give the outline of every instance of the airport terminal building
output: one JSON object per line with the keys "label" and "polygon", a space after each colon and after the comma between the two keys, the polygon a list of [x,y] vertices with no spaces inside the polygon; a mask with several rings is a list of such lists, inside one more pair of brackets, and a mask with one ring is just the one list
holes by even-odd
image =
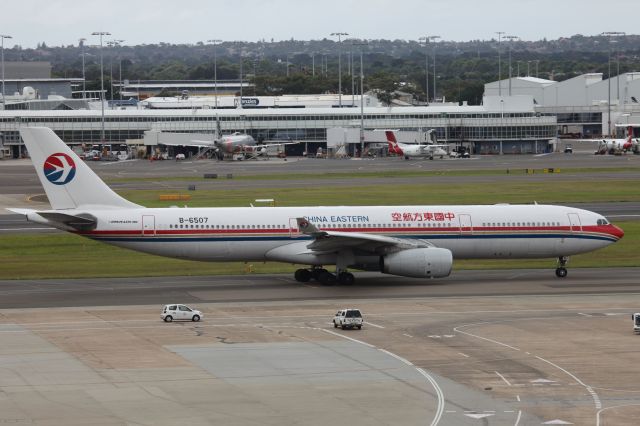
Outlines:
{"label": "airport terminal building", "polygon": [[511,95],[525,95],[533,97],[536,111],[546,114],[554,114],[557,118],[559,137],[578,138],[595,138],[618,133],[618,137],[623,137],[625,125],[640,123],[640,72],[630,72],[614,76],[609,79],[603,79],[603,73],[592,73],[584,74],[562,81],[556,81],[530,77],[515,77],[485,84],[485,96]]}
{"label": "airport terminal building", "polygon": [[[327,128],[360,128],[361,119],[365,130],[388,129],[412,131],[436,130],[438,143],[464,144],[477,154],[519,154],[548,152],[556,141],[556,115],[537,112],[531,96],[494,97],[484,97],[483,105],[477,106],[450,104],[434,104],[422,107],[365,107],[361,117],[360,108],[329,108],[207,109],[176,110],[172,109],[106,109],[103,124],[100,110],[39,111],[0,111],[0,129],[1,141],[14,157],[21,155],[22,145],[19,134],[20,126],[46,126],[51,128],[68,144],[93,144],[101,142],[101,130],[104,123],[105,143],[119,143],[143,139],[145,131],[214,133],[218,126],[223,133],[244,132],[251,135],[257,140],[277,140],[290,139],[306,143],[309,150],[327,145]],[[301,154],[305,144],[287,146],[287,153],[291,155]],[[359,140],[346,142],[357,144]]]}

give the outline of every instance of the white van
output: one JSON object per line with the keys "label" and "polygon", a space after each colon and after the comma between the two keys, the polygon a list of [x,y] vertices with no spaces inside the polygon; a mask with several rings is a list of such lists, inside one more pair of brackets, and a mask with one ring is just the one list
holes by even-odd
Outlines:
{"label": "white van", "polygon": [[640,333],[640,313],[633,313],[632,315],[633,325],[633,329],[635,333]]}

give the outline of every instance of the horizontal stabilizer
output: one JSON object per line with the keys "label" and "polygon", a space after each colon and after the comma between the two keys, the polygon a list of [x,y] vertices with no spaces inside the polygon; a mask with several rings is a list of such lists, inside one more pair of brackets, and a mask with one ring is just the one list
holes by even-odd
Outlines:
{"label": "horizontal stabilizer", "polygon": [[36,212],[39,216],[43,217],[51,222],[62,224],[79,230],[85,230],[94,229],[97,224],[97,219],[90,214],[73,215],[57,212]]}

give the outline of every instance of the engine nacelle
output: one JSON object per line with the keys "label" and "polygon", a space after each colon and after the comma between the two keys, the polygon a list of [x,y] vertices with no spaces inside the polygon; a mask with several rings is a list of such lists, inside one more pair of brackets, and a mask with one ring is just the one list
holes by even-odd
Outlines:
{"label": "engine nacelle", "polygon": [[450,273],[452,268],[453,260],[452,251],[442,248],[417,248],[415,249],[409,249],[393,253],[380,257],[380,268],[383,273],[407,277],[424,278],[434,278],[447,277]]}

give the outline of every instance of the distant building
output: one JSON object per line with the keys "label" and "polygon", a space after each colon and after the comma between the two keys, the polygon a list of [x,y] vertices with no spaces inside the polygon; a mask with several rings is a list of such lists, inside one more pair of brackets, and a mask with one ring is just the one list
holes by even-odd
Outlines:
{"label": "distant building", "polygon": [[32,62],[18,61],[13,62],[9,61],[5,61],[5,92],[7,109],[17,108],[22,109],[29,109],[23,105],[11,105],[14,104],[22,104],[34,100],[45,100],[51,97],[64,98],[71,98],[75,87],[81,86],[83,78],[51,78],[51,64],[48,62],[36,61]]}
{"label": "distant building", "polygon": [[233,96],[241,92],[241,87],[245,95],[252,93],[254,85],[246,81],[241,82],[238,80],[218,80],[217,83],[213,81],[201,80],[190,81],[160,80],[143,81],[137,80],[125,80],[120,84],[113,85],[121,87],[122,98],[128,98],[132,97],[141,100],[159,95],[163,92],[176,95],[203,96],[215,96],[217,87],[217,94],[220,96]]}
{"label": "distant building", "polygon": [[561,82],[531,77],[516,77],[485,84],[485,96],[496,96],[500,91],[504,97],[508,95],[511,84],[511,95],[528,95],[533,97],[538,112],[557,115],[558,134],[585,137],[597,137],[613,133],[616,125],[620,126],[630,123],[640,123],[640,72],[631,72],[612,77],[604,81],[602,72],[585,74]]}

